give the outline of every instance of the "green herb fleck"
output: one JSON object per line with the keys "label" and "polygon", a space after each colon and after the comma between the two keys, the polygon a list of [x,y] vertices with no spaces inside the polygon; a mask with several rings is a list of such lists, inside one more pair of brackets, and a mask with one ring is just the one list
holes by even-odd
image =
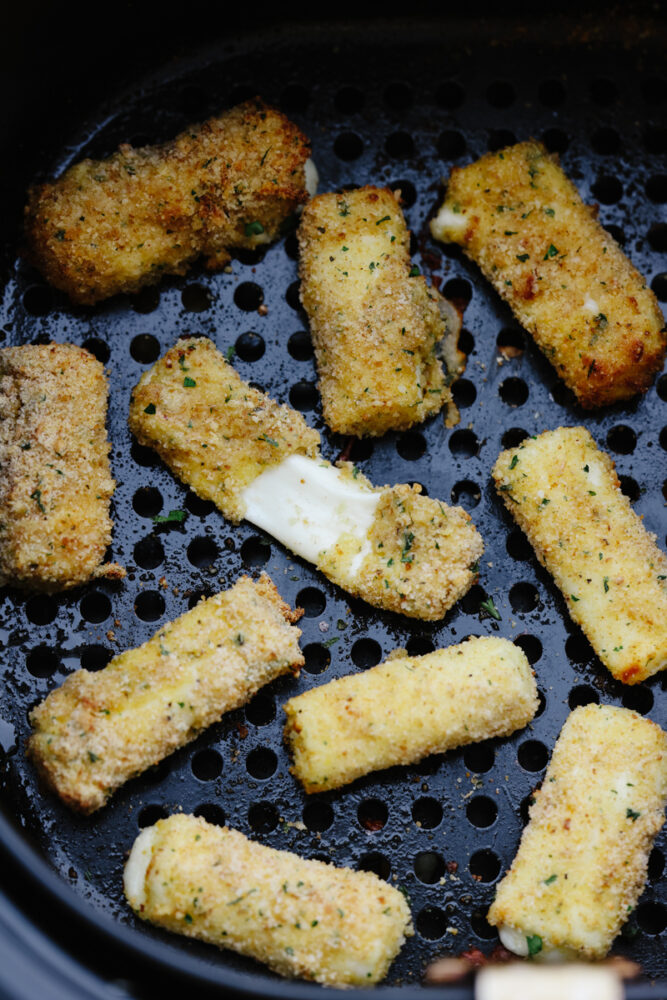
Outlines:
{"label": "green herb fleck", "polygon": [[376,222],[376,226],[380,225],[382,223],[391,219],[391,216],[387,215],[380,219]]}
{"label": "green herb fleck", "polygon": [[545,885],[550,885],[554,882],[555,882],[557,878],[557,874],[553,874],[543,881]]}
{"label": "green herb fleck", "polygon": [[488,597],[485,601],[480,602],[480,610],[481,610],[487,613],[496,620],[501,621],[501,615],[496,607],[492,597]]}
{"label": "green herb fleck", "polygon": [[409,277],[414,277],[420,275],[420,270],[418,266],[417,265],[413,265],[410,270],[409,275]]}
{"label": "green herb fleck", "polygon": [[37,504],[39,509],[42,513],[46,513],[46,509],[42,503],[41,494],[41,490],[37,489],[30,495],[31,499],[35,500]]}
{"label": "green herb fleck", "polygon": [[182,510],[170,510],[167,515],[157,515],[152,518],[154,524],[183,523],[187,517],[187,512]]}
{"label": "green herb fleck", "polygon": [[632,819],[633,823],[641,816],[641,812],[636,811],[628,807],[626,810],[626,818]]}
{"label": "green herb fleck", "polygon": [[536,955],[542,951],[543,943],[541,936],[537,935],[527,935],[526,940],[528,948],[528,953],[531,957]]}
{"label": "green herb fleck", "polygon": [[411,563],[414,558],[414,554],[409,555],[410,550],[412,547],[415,537],[413,532],[404,531],[404,537],[403,546],[401,554],[401,563]]}
{"label": "green herb fleck", "polygon": [[552,243],[548,249],[543,259],[546,260],[550,259],[558,255],[560,252]]}
{"label": "green herb fleck", "polygon": [[509,468],[511,470],[515,468],[518,463],[519,460],[518,455],[515,454],[512,458]]}
{"label": "green herb fleck", "polygon": [[151,403],[149,403],[144,409],[144,413],[149,415],[153,415],[156,413],[156,409],[155,404]]}
{"label": "green herb fleck", "polygon": [[183,386],[187,388],[191,388],[196,386],[196,381],[188,376],[186,376],[183,381]]}
{"label": "green herb fleck", "polygon": [[528,253],[523,253],[525,254],[516,255],[516,259],[520,261],[520,262],[524,262],[528,260],[530,256]]}
{"label": "green herb fleck", "polygon": [[245,234],[248,238],[265,232],[263,224],[257,220],[248,223],[245,224]]}

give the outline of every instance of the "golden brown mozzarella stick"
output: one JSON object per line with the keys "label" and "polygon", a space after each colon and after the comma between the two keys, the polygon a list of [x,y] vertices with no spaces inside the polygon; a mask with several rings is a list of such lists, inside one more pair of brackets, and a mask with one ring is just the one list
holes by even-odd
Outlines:
{"label": "golden brown mozzarella stick", "polygon": [[600,659],[617,679],[632,685],[667,667],[667,557],[658,547],[622,492],[611,458],[598,449],[588,430],[578,427],[548,431],[500,454],[492,473],[501,498],[533,546],[540,561],[553,576],[566,601],[571,617],[581,626]]}
{"label": "golden brown mozzarella stick", "polygon": [[284,976],[299,977],[334,986],[369,986],[383,978],[412,928],[409,908],[402,893],[371,873],[352,871],[254,843],[237,831],[210,825],[202,819],[180,814],[171,816],[144,830],[135,842],[125,869],[125,895],[137,915],[166,929],[256,958]]}
{"label": "golden brown mozzarella stick", "polygon": [[209,340],[182,339],[142,377],[132,396],[129,425],[141,443],[155,448],[172,470],[201,496],[214,501],[225,516],[236,522],[244,517],[281,541],[296,554],[316,564],[330,580],[372,604],[422,619],[438,619],[476,580],[476,563],[482,552],[482,542],[465,511],[420,495],[421,487],[399,486],[377,490],[348,463],[337,469],[319,456],[319,435],[308,427],[301,415],[245,384]]}
{"label": "golden brown mozzarella stick", "polygon": [[[428,287],[424,277],[411,274],[409,235],[397,198],[390,190],[369,186],[356,190],[318,195],[306,205],[299,227],[301,299],[309,318],[319,374],[324,419],[332,430],[343,434],[380,435],[391,429],[404,430],[453,402],[449,385],[464,368],[464,356],[457,353],[458,324],[448,330],[446,304],[437,291]],[[443,338],[442,350],[446,365],[446,374],[436,353]]]}
{"label": "golden brown mozzarella stick", "polygon": [[126,573],[118,564],[101,564],[111,540],[110,500],[115,486],[110,474],[108,442],[105,425],[108,389],[103,367],[89,352],[70,344],[12,346],[0,350],[0,585],[8,584],[27,589],[57,591],[75,587],[97,577],[120,578]]}
{"label": "golden brown mozzarella stick", "polygon": [[374,770],[417,762],[427,755],[497,736],[507,736],[531,721],[538,707],[535,679],[524,653],[507,639],[480,637],[419,657],[398,656],[363,673],[338,679],[290,699],[284,707],[287,717],[285,736],[294,758],[293,772],[309,793],[340,787]]}
{"label": "golden brown mozzarella stick", "polygon": [[261,686],[304,663],[297,641],[302,632],[291,623],[301,616],[283,603],[270,578],[264,574],[257,584],[245,577],[229,590],[203,601],[140,647],[118,655],[100,672],[77,671],[30,713],[33,730],[27,749],[42,776],[68,806],[88,814],[104,805],[109,796],[126,781],[155,764],[221,718],[223,714],[247,702]]}
{"label": "golden brown mozzarella stick", "polygon": [[69,168],[59,179],[32,188],[24,213],[29,256],[51,284],[66,292],[75,303],[92,304],[120,292],[133,292],[167,274],[182,274],[202,254],[209,269],[219,269],[229,261],[231,248],[253,248],[275,239],[288,216],[307,199],[305,164],[309,155],[309,142],[284,115],[255,98],[199,125],[192,125],[171,142],[136,149],[126,143],[107,160],[84,160]]}
{"label": "golden brown mozzarella stick", "polygon": [[654,294],[611,236],[598,224],[596,209],[586,205],[553,156],[540,143],[529,141],[488,154],[469,166],[452,170],[442,208],[430,226],[435,239],[460,244],[506,301],[584,408],[607,405],[646,390],[664,363],[666,343],[665,322]]}
{"label": "golden brown mozzarella stick", "polygon": [[591,705],[575,709],[564,724],[540,790],[535,792],[529,820],[510,871],[501,882],[488,915],[489,922],[498,928],[503,945],[516,953],[544,959],[603,958],[639,898],[645,882],[648,859],[655,836],[662,827],[667,796],[667,736],[659,726],[629,710],[605,705]]}

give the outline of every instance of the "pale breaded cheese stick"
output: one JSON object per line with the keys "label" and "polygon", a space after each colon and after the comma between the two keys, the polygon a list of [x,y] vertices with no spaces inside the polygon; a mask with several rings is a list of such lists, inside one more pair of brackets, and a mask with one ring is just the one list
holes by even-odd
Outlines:
{"label": "pale breaded cheese stick", "polygon": [[[334,432],[356,435],[381,435],[390,429],[404,430],[453,403],[449,385],[463,369],[465,356],[456,354],[457,329],[448,330],[442,297],[426,284],[424,276],[411,274],[410,237],[397,197],[388,189],[369,186],[360,189],[319,195],[306,204],[299,227],[301,301],[308,315],[317,364],[324,419]],[[436,351],[444,337],[443,353],[448,362],[446,375]]]}
{"label": "pale breaded cheese stick", "polygon": [[309,142],[285,116],[256,98],[186,130],[169,143],[135,149],[127,143],[106,160],[85,159],[66,170],[60,178],[31,188],[24,215],[29,259],[54,286],[66,292],[75,303],[92,304],[120,292],[133,292],[167,274],[184,274],[195,259],[204,254],[206,267],[217,270],[229,262],[231,248],[254,248],[276,238],[283,223],[307,197],[306,161],[309,155]]}
{"label": "pale breaded cheese stick", "polygon": [[604,705],[590,705],[575,709],[567,719],[556,744],[540,790],[535,792],[529,820],[510,871],[501,881],[487,917],[498,929],[503,945],[518,954],[544,959],[603,958],[635,905],[644,886],[649,855],[655,836],[663,825],[667,791],[667,736],[658,725],[627,709]]}
{"label": "pale breaded cheese stick", "polygon": [[74,673],[29,714],[33,730],[28,742],[28,753],[47,782],[67,805],[86,814],[99,809],[124,782],[155,764],[221,718],[223,714],[247,702],[258,689],[280,675],[299,668],[305,662],[297,643],[301,632],[292,623],[301,616],[284,604],[270,578],[264,574],[258,583],[244,577],[229,590],[204,600],[141,646],[118,655],[103,670],[91,673],[83,669]]}
{"label": "pale breaded cheese stick", "polygon": [[666,345],[665,322],[654,294],[614,240],[596,220],[597,208],[585,205],[575,187],[542,144],[530,140],[487,155],[469,166],[452,170],[443,204],[430,229],[436,239],[459,244],[481,269],[577,397],[582,406],[589,408],[610,404],[646,390],[664,363]]}
{"label": "pale breaded cheese stick", "polygon": [[402,893],[371,873],[354,871],[260,845],[234,829],[220,828],[190,815],[173,815],[142,831],[134,844],[125,869],[124,886],[129,904],[141,918],[178,933],[253,957],[284,976],[303,978],[334,986],[368,986],[382,979],[412,929],[409,908]]}
{"label": "pale breaded cheese stick", "polygon": [[347,676],[312,689],[288,701],[284,706],[287,717],[285,737],[293,756],[292,772],[309,793],[340,787],[369,772],[392,766],[414,763],[429,755],[492,737],[508,735],[527,724],[537,712],[538,700],[534,676],[523,651],[504,638],[480,637],[418,657],[398,656],[360,674]]}
{"label": "pale breaded cheese stick", "polygon": [[142,376],[132,395],[129,414],[129,427],[142,444],[154,448],[166,464],[202,498],[213,501],[228,519],[238,523],[245,515],[244,490],[261,472],[295,454],[315,457],[319,450],[320,435],[308,426],[300,413],[285,405],[279,405],[264,393],[244,382],[211,341],[205,338],[183,338]]}
{"label": "pale breaded cheese stick", "polygon": [[126,573],[117,563],[102,563],[111,539],[110,501],[115,485],[110,473],[108,440],[105,425],[108,389],[104,368],[89,352],[70,344],[12,346],[0,350],[0,584],[50,592],[72,588],[99,577],[120,578]]}
{"label": "pale breaded cheese stick", "polygon": [[501,498],[530,541],[540,562],[546,567],[561,590],[573,620],[582,628],[599,657],[615,678],[632,685],[667,667],[667,556],[655,545],[655,536],[647,531],[621,490],[612,459],[598,448],[589,432],[579,426],[548,431],[500,454],[492,473]]}
{"label": "pale breaded cheese stick", "polygon": [[182,339],[144,375],[133,393],[129,422],[140,443],[155,448],[169,467],[199,495],[215,502],[225,516],[236,522],[244,517],[278,539],[296,554],[313,563],[333,582],[372,604],[422,619],[437,619],[473,585],[483,544],[466,511],[420,495],[420,488],[403,485],[377,490],[348,463],[337,469],[319,456],[319,434],[307,426],[302,416],[244,383],[209,340]]}

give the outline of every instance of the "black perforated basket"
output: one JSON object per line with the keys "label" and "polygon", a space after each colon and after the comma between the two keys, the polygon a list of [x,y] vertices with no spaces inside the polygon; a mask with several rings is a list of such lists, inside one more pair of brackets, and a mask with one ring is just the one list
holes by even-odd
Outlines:
{"label": "black perforated basket", "polygon": [[[408,893],[416,930],[392,968],[386,983],[406,997],[421,994],[424,968],[434,958],[476,947],[489,954],[498,941],[485,916],[497,882],[514,857],[532,791],[538,784],[569,709],[595,700],[627,706],[667,726],[667,684],[659,677],[630,689],[613,681],[567,613],[563,599],[494,494],[488,474],[500,450],[544,429],[582,423],[615,459],[624,490],[664,547],[667,488],[667,374],[641,399],[585,414],[473,265],[457,250],[433,243],[426,223],[438,204],[442,175],[491,149],[533,136],[561,155],[564,168],[662,300],[667,300],[667,85],[658,63],[665,36],[659,21],[643,32],[643,21],[579,24],[572,19],[504,23],[475,18],[461,21],[396,20],[266,27],[195,49],[146,76],[140,60],[124,69],[126,82],[81,119],[70,105],[63,110],[64,131],[45,123],[44,141],[27,143],[25,164],[12,164],[13,206],[5,227],[6,274],[0,319],[2,345],[66,340],[89,348],[110,370],[109,428],[115,480],[113,558],[128,567],[123,584],[97,583],[57,598],[0,591],[3,696],[1,706],[3,836],[9,898],[33,869],[32,891],[47,901],[55,939],[67,923],[128,958],[131,996],[152,996],[154,985],[182,978],[200,988],[222,986],[235,995],[319,996],[319,987],[284,983],[248,960],[158,931],[136,920],[122,899],[122,863],[140,828],[180,809],[238,829],[266,844],[377,873]],[[440,416],[406,433],[353,443],[350,456],[374,483],[420,482],[428,494],[466,507],[486,542],[479,582],[441,622],[424,624],[374,609],[344,593],[247,523],[235,528],[174,478],[153,453],[134,442],[127,427],[129,394],[143,372],[181,335],[206,335],[227,352],[242,377],[300,410],[322,434],[324,457],[334,460],[348,444],[323,426],[307,319],[299,306],[295,236],[257,252],[236,254],[229,274],[201,270],[90,309],[72,307],[17,256],[16,209],[30,180],[59,171],[84,155],[105,156],[124,140],[139,144],[167,139],[185,127],[257,93],[292,117],[311,139],[322,191],[369,182],[401,187],[415,264],[465,310],[460,345],[468,356],[467,371],[454,390],[462,422],[448,430]],[[207,594],[268,570],[286,601],[304,608],[302,644],[307,662],[300,679],[281,679],[146,775],[127,784],[99,814],[81,819],[40,788],[23,753],[29,709],[77,668],[101,669],[115,653],[139,644]],[[380,662],[396,646],[418,655],[472,635],[504,635],[523,647],[536,672],[542,701],[535,721],[521,733],[366,777],[337,792],[307,797],[289,773],[281,706],[292,694]],[[651,855],[646,890],[613,949],[640,962],[648,978],[666,978],[667,893],[664,832]],[[174,509],[188,512],[184,524],[158,525],[153,519]],[[458,986],[440,989],[451,999],[467,992]],[[482,606],[490,596],[500,618],[496,620]],[[99,972],[104,980],[119,974],[106,964]],[[30,893],[20,904],[30,914]]]}

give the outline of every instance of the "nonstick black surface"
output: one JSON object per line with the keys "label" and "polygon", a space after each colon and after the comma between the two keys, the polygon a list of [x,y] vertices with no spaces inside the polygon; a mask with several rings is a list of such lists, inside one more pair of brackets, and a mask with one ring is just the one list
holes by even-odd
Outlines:
{"label": "nonstick black surface", "polygon": [[[486,542],[479,583],[440,623],[419,623],[355,601],[247,523],[235,528],[177,481],[152,452],[135,444],[127,428],[128,396],[141,375],[180,335],[205,335],[228,352],[241,376],[299,410],[321,431],[324,456],[334,461],[348,443],[323,426],[307,322],[298,301],[295,235],[261,252],[237,254],[229,274],[202,271],[90,309],[74,308],[18,258],[3,291],[0,325],[3,345],[66,340],[86,347],[108,366],[110,384],[109,428],[115,480],[113,553],[129,572],[121,586],[98,583],[58,598],[0,591],[3,692],[0,726],[4,755],[3,800],[25,832],[75,892],[143,937],[174,943],[174,962],[184,952],[198,959],[205,975],[224,983],[225,970],[249,970],[266,984],[272,977],[252,962],[159,932],[135,920],[122,899],[123,861],[140,828],[179,809],[237,828],[266,844],[381,874],[409,894],[416,931],[391,969],[389,984],[419,982],[429,959],[473,947],[490,953],[498,938],[484,918],[497,882],[514,857],[532,790],[539,784],[556,737],[571,707],[594,701],[626,705],[667,726],[666,680],[626,688],[612,680],[568,615],[561,596],[494,494],[488,473],[501,448],[548,428],[583,423],[616,461],[624,490],[664,547],[667,488],[667,374],[643,398],[596,413],[584,413],[476,269],[458,250],[434,244],[427,232],[443,175],[489,150],[535,135],[560,156],[565,169],[663,301],[667,299],[667,131],[663,123],[667,85],[654,68],[660,38],[601,38],[578,32],[520,31],[496,45],[493,32],[472,23],[457,28],[423,24],[266,32],[207,50],[142,82],[50,147],[42,165],[44,177],[87,155],[104,157],[124,141],[140,144],[167,139],[185,127],[257,93],[289,114],[311,138],[322,190],[372,183],[400,186],[413,239],[414,263],[465,310],[461,346],[468,356],[467,372],[454,388],[462,422],[448,430],[440,416],[406,433],[354,443],[350,456],[374,483],[420,482],[429,495],[467,508]],[[228,587],[245,571],[254,576],[268,570],[286,601],[305,607],[302,644],[307,662],[299,680],[280,680],[145,776],[128,783],[102,812],[86,819],[73,815],[39,787],[23,753],[29,709],[77,668],[100,669],[116,653],[139,644],[206,594]],[[289,773],[281,705],[296,692],[378,663],[397,645],[417,655],[472,635],[502,634],[521,645],[535,669],[543,701],[534,724],[506,740],[495,740],[371,776],[335,793],[307,797]],[[667,840],[662,833],[651,855],[647,888],[613,950],[636,958],[649,976],[665,978],[664,933],[667,923],[667,882],[662,878]],[[153,516],[186,510],[184,525],[156,526]],[[481,607],[489,596],[501,617],[497,621]]]}

